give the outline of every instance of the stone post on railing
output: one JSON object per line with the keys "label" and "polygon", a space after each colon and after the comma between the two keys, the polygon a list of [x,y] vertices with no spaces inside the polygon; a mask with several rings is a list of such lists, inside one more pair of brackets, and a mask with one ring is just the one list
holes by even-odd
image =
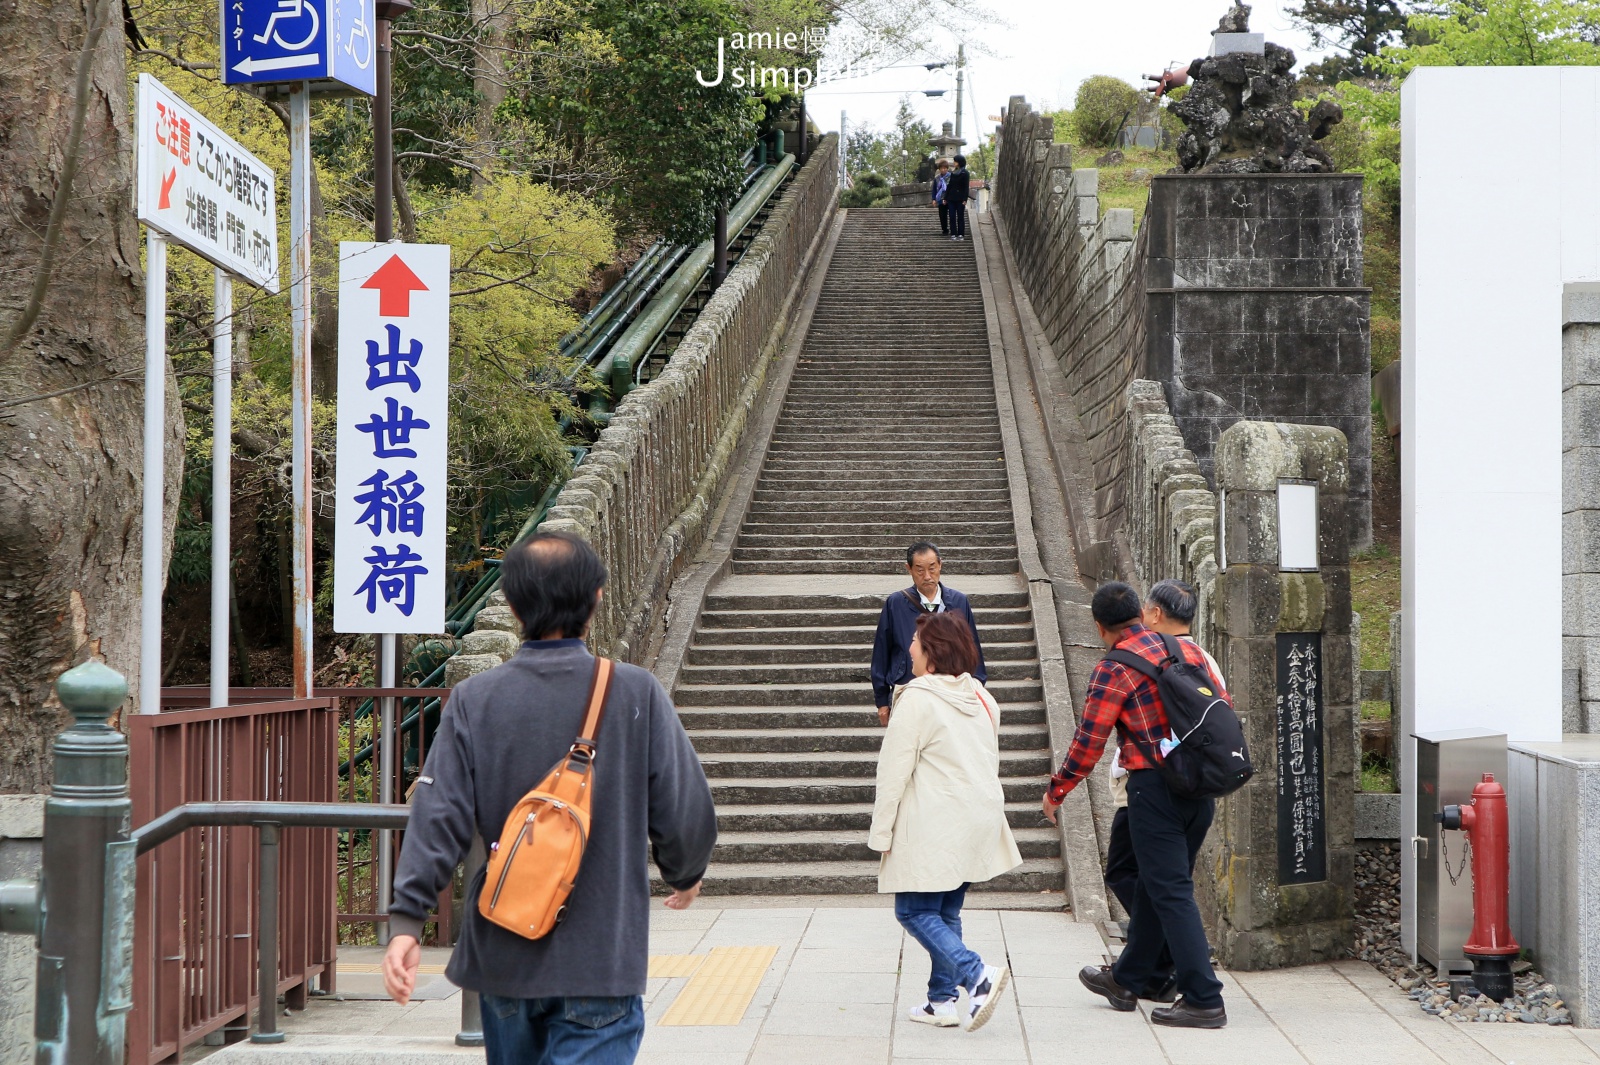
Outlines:
{"label": "stone post on railing", "polygon": [[1352,940],[1354,892],[1354,698],[1349,571],[1348,452],[1344,434],[1330,427],[1240,421],[1221,434],[1216,449],[1220,558],[1215,594],[1217,655],[1246,734],[1256,775],[1244,789],[1217,803],[1216,820],[1195,874],[1201,905],[1219,960],[1227,968],[1251,970],[1304,964],[1346,956]]}

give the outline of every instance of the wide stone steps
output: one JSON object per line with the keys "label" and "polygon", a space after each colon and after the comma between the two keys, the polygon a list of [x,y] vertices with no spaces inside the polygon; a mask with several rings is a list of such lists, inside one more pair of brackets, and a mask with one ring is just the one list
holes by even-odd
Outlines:
{"label": "wide stone steps", "polygon": [[[781,753],[865,752],[875,754],[880,750],[884,730],[874,722],[872,726],[860,726],[802,730],[771,728],[704,729],[695,733],[694,742],[697,751],[705,755],[759,751]],[[1010,751],[1033,751],[1048,743],[1048,730],[1041,724],[1016,725],[1001,723],[1000,749]]]}
{"label": "wide stone steps", "polygon": [[[820,605],[814,613],[775,597],[769,609],[761,609],[748,602],[708,605],[699,618],[699,629],[722,628],[763,630],[786,629],[814,631],[813,627],[866,626],[870,630],[875,628],[881,612],[881,604],[866,609],[834,605]],[[980,615],[980,634],[995,625],[1032,625],[1031,611],[1025,606],[986,607],[973,603],[974,616]],[[812,614],[812,625],[807,624],[807,614]]]}
{"label": "wide stone steps", "polygon": [[[841,832],[825,830],[792,830],[779,832],[737,831],[720,833],[712,860],[719,867],[725,863],[781,863],[849,861],[870,863],[875,873],[880,856],[868,847],[864,831]],[[1058,858],[1060,852],[1060,838],[1054,829],[1032,827],[1012,830],[1024,859]]]}
{"label": "wide stone steps", "polygon": [[[1016,540],[983,303],[972,248],[928,233],[928,218],[883,211],[848,214],[734,547],[730,576],[703,604],[672,695],[713,788],[721,835],[704,887],[707,894],[875,894],[878,857],[866,847],[882,736],[869,679],[871,647],[886,588],[905,584],[905,546],[926,538],[939,544],[949,584],[962,589],[975,576],[1018,573]],[[971,602],[985,645],[990,691],[999,703],[1001,780],[1008,818],[1026,860],[1022,868],[976,888],[997,905],[1061,909],[1063,880],[1058,832],[1041,824],[1037,803],[1053,760],[1029,598],[1019,581],[1013,590],[972,593]],[[849,573],[890,576],[861,595]],[[751,592],[770,578],[773,594]]]}
{"label": "wide stone steps", "polygon": [[[718,776],[708,778],[716,805],[810,803],[872,803],[875,798],[875,786],[872,776],[857,777],[793,778],[755,776],[739,778]],[[1048,769],[1044,774],[1020,779],[1001,779],[1005,801],[1012,803],[1032,802],[1037,807],[1048,779]]]}
{"label": "wide stone steps", "polygon": [[[734,685],[743,684],[755,686],[798,684],[809,685],[840,683],[863,683],[869,680],[867,663],[859,659],[853,663],[823,664],[776,664],[759,662],[737,665],[686,665],[681,669],[679,683],[683,685]],[[1039,662],[1031,658],[1018,661],[987,661],[988,684],[992,685],[1002,681],[1019,681],[1037,679],[1039,675]]]}
{"label": "wide stone steps", "polygon": [[[726,646],[697,644],[689,649],[685,660],[691,665],[702,666],[740,665],[766,667],[802,663],[812,666],[839,663],[859,668],[863,662],[863,650],[870,651],[872,632],[866,632],[865,638],[846,644],[827,645],[807,644],[741,644]],[[992,666],[1001,662],[1032,660],[1036,648],[1030,643],[994,643],[986,640],[983,646],[985,660]]]}
{"label": "wide stone steps", "polygon": [[[871,707],[871,695],[868,691],[858,705],[818,706],[799,704],[788,706],[763,706],[679,707],[679,716],[687,729],[786,731],[796,733],[823,730],[878,727],[875,708]],[[1047,721],[1041,701],[1001,704],[1000,721],[1002,727],[1040,725]]]}
{"label": "wide stone steps", "polygon": [[[743,560],[736,555],[732,564],[732,573],[744,575],[762,574],[775,575],[796,575],[816,572],[820,566],[815,560],[789,561]],[[827,568],[833,573],[885,576],[903,571],[903,563],[867,561],[835,561],[827,564]],[[1008,559],[970,561],[962,564],[962,572],[979,575],[995,575],[1013,573],[1018,569],[1018,560],[1013,557]]]}
{"label": "wide stone steps", "polygon": [[[783,684],[752,685],[748,684],[699,684],[679,687],[682,699],[674,699],[681,705],[710,707],[717,706],[849,706],[871,701],[870,689],[863,680],[852,683]],[[999,702],[1042,700],[1042,684],[1037,680],[992,681],[987,687]]]}
{"label": "wide stone steps", "polygon": [[[744,895],[876,894],[878,861],[841,861],[792,864],[768,863],[713,863],[706,875],[702,891],[709,896]],[[1060,909],[1063,880],[1060,858],[1028,860],[1018,869],[982,884],[973,884],[971,891],[985,894],[1023,892],[1052,894],[1040,900],[1040,908]]]}
{"label": "wide stone steps", "polygon": [[[857,804],[822,804],[744,805],[718,810],[719,832],[775,832],[856,831],[865,834],[871,823],[873,808],[871,803]],[[1014,830],[1038,827],[1041,820],[1039,802],[1029,803],[1007,803],[1005,809],[1007,820]]]}
{"label": "wide stone steps", "polygon": [[[786,644],[813,646],[844,646],[870,651],[875,633],[875,625],[859,626],[831,626],[812,629],[764,630],[701,628],[696,635],[695,648],[716,648],[743,645],[782,646]],[[980,631],[987,651],[989,640],[1031,643],[1035,636],[1030,625],[1000,626],[985,623]]]}

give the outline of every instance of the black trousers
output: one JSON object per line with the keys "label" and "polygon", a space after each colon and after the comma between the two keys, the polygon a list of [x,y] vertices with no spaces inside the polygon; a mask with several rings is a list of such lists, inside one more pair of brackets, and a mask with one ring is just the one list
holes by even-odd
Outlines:
{"label": "black trousers", "polygon": [[950,232],[952,236],[966,236],[967,232],[966,226],[967,212],[966,200],[958,202],[952,202],[947,205],[949,220]]}
{"label": "black trousers", "polygon": [[1163,978],[1160,966],[1163,946],[1169,948],[1179,991],[1190,1005],[1204,1009],[1222,1006],[1222,985],[1211,966],[1207,939],[1195,899],[1192,872],[1195,859],[1214,817],[1214,801],[1182,799],[1172,794],[1157,769],[1133,771],[1128,778],[1128,811],[1131,842],[1139,869],[1127,943],[1111,973],[1122,987],[1138,992]]}
{"label": "black trousers", "polygon": [[[1104,879],[1106,884],[1129,914],[1133,914],[1139,878],[1139,866],[1132,842],[1128,809],[1122,806],[1115,811],[1109,839]],[[1133,989],[1139,993],[1161,991],[1171,978],[1173,965],[1170,952],[1163,942],[1162,952],[1157,962],[1158,976],[1145,987]]]}
{"label": "black trousers", "polygon": [[949,209],[947,205],[943,203],[938,203],[938,212],[942,234],[949,235]]}

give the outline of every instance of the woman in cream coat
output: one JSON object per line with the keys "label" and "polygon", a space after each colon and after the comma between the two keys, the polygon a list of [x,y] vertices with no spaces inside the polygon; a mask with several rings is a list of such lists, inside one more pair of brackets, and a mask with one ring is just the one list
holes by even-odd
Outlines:
{"label": "woman in cream coat", "polygon": [[[960,913],[967,888],[1016,868],[1023,862],[1006,818],[999,774],[999,710],[993,698],[970,674],[978,655],[967,624],[950,613],[919,616],[917,634],[910,647],[914,679],[897,691],[877,767],[876,800],[868,846],[882,853],[878,892],[896,894],[895,913],[901,925],[931,954],[932,965],[927,1002],[911,1010],[911,1019],[943,1027],[962,1025],[973,1031],[986,1023],[1007,983],[1008,969],[987,964],[961,941]],[[970,999],[964,1011],[956,1008],[961,991]]]}

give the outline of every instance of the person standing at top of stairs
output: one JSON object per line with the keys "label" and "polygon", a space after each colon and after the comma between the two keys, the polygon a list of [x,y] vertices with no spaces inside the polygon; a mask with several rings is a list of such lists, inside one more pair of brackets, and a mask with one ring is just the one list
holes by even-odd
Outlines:
{"label": "person standing at top of stairs", "polygon": [[966,168],[966,157],[957,154],[954,158],[955,169],[950,175],[945,186],[944,201],[948,209],[949,227],[952,241],[966,241],[967,203],[970,196],[970,173]]}
{"label": "person standing at top of stairs", "polygon": [[981,642],[967,596],[942,584],[942,560],[937,547],[931,542],[921,541],[906,549],[907,569],[914,586],[891,594],[885,601],[875,634],[871,671],[874,694],[880,724],[888,725],[894,689],[910,681],[914,675],[910,647],[916,633],[916,618],[923,613],[952,613],[963,617],[971,632],[977,655],[977,665],[972,674],[981,684],[988,680]]}

